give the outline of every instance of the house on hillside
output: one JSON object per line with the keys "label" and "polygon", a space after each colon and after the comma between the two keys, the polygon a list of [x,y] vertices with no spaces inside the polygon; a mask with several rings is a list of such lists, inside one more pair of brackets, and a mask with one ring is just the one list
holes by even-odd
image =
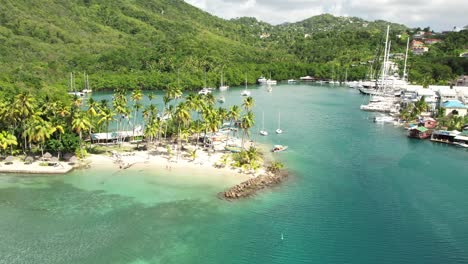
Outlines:
{"label": "house on hillside", "polygon": [[467,110],[468,112],[467,106],[466,106],[461,102],[457,100],[451,100],[443,103],[442,106],[443,107],[446,109],[445,113],[446,117],[448,115],[452,115],[463,116],[467,115]]}
{"label": "house on hillside", "polygon": [[429,51],[429,50],[426,46],[425,47],[423,42],[418,40],[412,40],[410,45],[412,53],[416,55],[421,55]]}
{"label": "house on hillside", "polygon": [[457,100],[457,93],[455,89],[451,89],[450,87],[440,87],[438,90],[440,101],[442,103],[446,102],[447,101]]}
{"label": "house on hillside", "polygon": [[441,39],[437,39],[429,38],[430,39],[425,39],[424,42],[426,45],[431,45],[433,44],[442,42],[442,40]]}

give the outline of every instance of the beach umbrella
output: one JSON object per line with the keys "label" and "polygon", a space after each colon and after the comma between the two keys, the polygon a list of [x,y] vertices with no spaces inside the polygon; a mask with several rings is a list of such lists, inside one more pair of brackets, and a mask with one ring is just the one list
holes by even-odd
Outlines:
{"label": "beach umbrella", "polygon": [[59,161],[57,157],[52,157],[50,160],[51,163],[57,163]]}
{"label": "beach umbrella", "polygon": [[34,163],[34,158],[30,156],[28,156],[25,158],[25,162],[28,164],[32,163],[33,161]]}
{"label": "beach umbrella", "polygon": [[9,156],[3,161],[8,162],[13,162],[14,158],[13,156]]}
{"label": "beach umbrella", "polygon": [[44,159],[48,159],[52,158],[52,155],[48,152],[46,152],[43,156]]}
{"label": "beach umbrella", "polygon": [[63,159],[68,161],[69,159],[73,157],[73,154],[69,153],[65,153],[63,156]]}
{"label": "beach umbrella", "polygon": [[69,160],[69,162],[75,163],[78,162],[78,158],[76,156],[72,156]]}

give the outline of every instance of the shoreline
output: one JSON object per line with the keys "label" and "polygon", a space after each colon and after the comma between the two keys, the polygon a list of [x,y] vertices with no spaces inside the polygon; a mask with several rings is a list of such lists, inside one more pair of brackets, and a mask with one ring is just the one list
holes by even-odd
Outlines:
{"label": "shoreline", "polygon": [[[60,162],[55,166],[41,166],[40,160],[28,165],[18,160],[9,165],[0,164],[0,173],[27,174],[39,174],[64,175],[75,169],[82,170],[101,170],[118,172],[125,170],[137,173],[143,171],[157,177],[166,177],[163,175],[170,175],[172,179],[180,184],[187,184],[193,181],[205,184],[220,186],[223,190],[218,195],[223,193],[225,199],[230,200],[245,198],[254,194],[258,191],[280,183],[287,176],[286,172],[274,175],[266,171],[266,165],[273,157],[266,152],[266,147],[258,146],[264,157],[263,164],[255,171],[232,167],[228,161],[226,166],[221,165],[222,156],[231,153],[224,151],[224,145],[218,145],[214,152],[198,149],[194,160],[187,151],[180,151],[179,155],[168,154],[167,148],[161,146],[142,151],[138,150],[126,152],[107,151],[101,154],[91,154],[83,160],[74,165],[64,162]],[[231,196],[226,193],[231,192]]]}

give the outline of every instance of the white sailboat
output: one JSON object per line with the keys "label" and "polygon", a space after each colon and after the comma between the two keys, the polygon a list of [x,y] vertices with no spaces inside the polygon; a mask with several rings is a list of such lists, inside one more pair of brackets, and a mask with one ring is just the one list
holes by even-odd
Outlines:
{"label": "white sailboat", "polygon": [[228,90],[229,86],[225,85],[224,84],[224,73],[222,73],[221,76],[221,83],[219,89],[220,91],[224,91]]}
{"label": "white sailboat", "polygon": [[247,88],[247,79],[246,77],[245,84],[245,91],[244,89],[241,93],[241,96],[250,96],[251,93],[250,92]]}
{"label": "white sailboat", "polygon": [[276,133],[278,134],[282,134],[283,132],[280,127],[280,111],[278,114],[278,129],[276,129]]}
{"label": "white sailboat", "polygon": [[267,136],[268,134],[269,133],[265,130],[264,125],[264,112],[262,112],[262,131],[261,129],[260,134],[263,136]]}

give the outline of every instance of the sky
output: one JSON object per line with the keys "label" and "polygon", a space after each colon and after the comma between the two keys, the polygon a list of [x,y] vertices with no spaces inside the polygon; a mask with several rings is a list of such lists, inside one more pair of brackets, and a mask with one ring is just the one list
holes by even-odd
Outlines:
{"label": "sky", "polygon": [[453,29],[454,26],[461,27],[468,25],[468,0],[333,0],[329,1],[325,0],[185,0],[186,2],[202,9],[214,15],[227,19],[244,16],[255,17],[259,20],[267,22],[274,25],[286,22],[296,22],[319,14],[328,13],[337,16],[354,16],[371,21],[381,19],[396,23],[404,24],[410,27],[419,27],[423,28],[429,26],[434,30],[439,31]]}

